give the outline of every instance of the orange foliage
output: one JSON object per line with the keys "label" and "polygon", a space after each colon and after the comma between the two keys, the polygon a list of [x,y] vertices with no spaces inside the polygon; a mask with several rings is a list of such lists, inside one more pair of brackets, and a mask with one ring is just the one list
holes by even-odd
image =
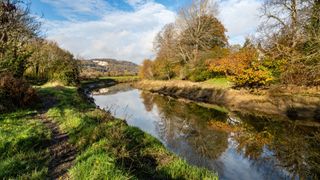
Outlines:
{"label": "orange foliage", "polygon": [[228,55],[219,59],[209,60],[209,70],[215,73],[221,73],[229,77],[233,81],[235,86],[242,87],[257,87],[267,85],[273,80],[272,73],[265,67],[262,64],[258,59],[258,53],[256,49],[252,47],[244,47],[239,51]]}
{"label": "orange foliage", "polygon": [[143,61],[143,64],[140,68],[139,73],[139,77],[143,79],[152,79],[154,75],[153,74],[153,61],[147,59]]}
{"label": "orange foliage", "polygon": [[217,131],[226,132],[230,133],[228,132],[237,132],[241,130],[241,127],[238,127],[230,125],[228,123],[212,120],[208,122],[208,126],[212,129],[216,130]]}
{"label": "orange foliage", "polygon": [[219,73],[223,73],[226,75],[235,75],[242,74],[245,69],[249,68],[252,62],[257,60],[258,56],[258,54],[255,49],[251,48],[245,48],[236,53],[232,53],[226,56],[219,59],[215,59],[209,60],[209,70]]}

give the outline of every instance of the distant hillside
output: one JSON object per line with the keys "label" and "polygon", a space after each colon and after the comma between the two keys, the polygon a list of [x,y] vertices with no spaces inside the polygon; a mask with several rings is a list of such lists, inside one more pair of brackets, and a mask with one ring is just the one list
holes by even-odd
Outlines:
{"label": "distant hillside", "polygon": [[139,67],[137,64],[127,61],[120,61],[113,59],[93,59],[89,60],[81,60],[81,65],[82,75],[87,76],[114,76],[133,75],[137,75],[138,73]]}

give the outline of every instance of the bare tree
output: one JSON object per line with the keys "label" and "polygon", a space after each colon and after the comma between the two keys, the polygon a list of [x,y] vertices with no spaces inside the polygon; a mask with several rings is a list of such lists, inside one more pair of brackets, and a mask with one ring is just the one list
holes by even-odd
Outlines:
{"label": "bare tree", "polygon": [[170,59],[173,63],[177,63],[176,58],[176,54],[177,38],[177,34],[175,25],[172,23],[164,26],[164,27],[157,35],[154,42],[154,48],[157,53],[157,57],[165,58],[166,59]]}
{"label": "bare tree", "polygon": [[155,62],[158,66],[154,67],[154,70],[157,72],[158,76],[161,76],[166,79],[170,79],[174,75],[173,68],[176,64],[180,63],[180,59],[177,53],[178,51],[177,46],[177,42],[178,34],[177,34],[175,25],[172,22],[171,24],[167,24],[158,34],[155,39],[154,44],[154,48],[157,52],[157,56]]}
{"label": "bare tree", "polygon": [[272,50],[274,53],[273,55],[275,58],[280,57],[286,57],[289,59],[293,59],[298,56],[296,48],[304,39],[303,34],[303,29],[306,18],[306,14],[310,3],[304,0],[266,0],[262,7],[262,16],[264,20],[260,28],[260,31],[266,40],[267,44]]}
{"label": "bare tree", "polygon": [[179,51],[180,55],[185,62],[186,63],[190,61],[196,62],[198,59],[199,51],[203,51],[208,50],[216,46],[223,46],[227,45],[227,39],[225,35],[225,29],[219,20],[215,17],[218,13],[218,8],[216,3],[212,3],[212,1],[206,0],[195,0],[188,8],[182,9],[177,20],[177,24],[178,30],[180,34],[178,44]]}
{"label": "bare tree", "polygon": [[264,20],[260,28],[261,36],[263,40],[264,50],[268,56],[284,65],[285,68],[281,67],[281,78],[283,82],[302,85],[319,84],[320,82],[318,70],[314,67],[320,67],[319,52],[318,53],[319,46],[317,42],[319,38],[319,26],[318,26],[311,22],[318,22],[319,18],[319,0],[266,0],[262,7],[262,15]]}

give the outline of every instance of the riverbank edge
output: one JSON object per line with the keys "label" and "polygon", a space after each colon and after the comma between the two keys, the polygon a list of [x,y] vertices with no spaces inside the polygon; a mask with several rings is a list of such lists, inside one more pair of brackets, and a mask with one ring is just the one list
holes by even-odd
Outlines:
{"label": "riverbank edge", "polygon": [[[9,179],[51,179],[49,162],[53,158],[49,156],[48,143],[53,137],[49,131],[38,117],[41,112],[37,111],[45,106],[49,108],[43,115],[58,126],[62,133],[67,133],[69,143],[77,148],[77,153],[70,169],[66,169],[68,179],[99,179],[103,178],[118,179],[219,179],[216,173],[203,168],[190,165],[184,160],[176,155],[168,151],[160,141],[136,127],[131,127],[123,120],[113,117],[110,113],[98,108],[94,103],[88,92],[95,88],[100,88],[102,84],[98,85],[94,85],[89,83],[85,83],[77,87],[66,86],[59,84],[48,84],[41,86],[35,86],[38,94],[41,100],[37,106],[1,114],[0,119],[4,124],[0,124],[0,133],[4,132],[7,136],[3,137],[5,141],[0,143],[0,152],[5,152],[4,157],[0,156],[0,178]],[[113,85],[119,83],[112,80],[104,80],[105,85]],[[18,132],[5,133],[8,129],[14,129],[19,128]],[[23,132],[19,141],[13,141],[20,132]],[[87,85],[90,85],[90,90]]]}
{"label": "riverbank edge", "polygon": [[[115,79],[102,79],[84,83],[83,83],[76,89],[81,98],[95,106],[95,109],[99,111],[104,117],[109,117],[110,121],[117,121],[112,125],[119,129],[124,128],[131,133],[124,136],[129,136],[129,143],[124,146],[136,146],[133,151],[141,152],[146,151],[148,156],[139,158],[137,160],[138,163],[142,163],[151,160],[148,158],[156,158],[153,160],[158,161],[159,167],[151,171],[156,171],[153,178],[177,179],[199,179],[197,178],[206,179],[219,179],[217,174],[206,169],[190,165],[186,161],[175,155],[167,150],[161,142],[147,133],[138,128],[129,126],[124,120],[118,119],[114,117],[109,113],[95,105],[93,98],[90,95],[92,91],[97,89],[109,87],[121,83],[133,83],[137,81],[136,79],[123,79],[119,80]],[[145,169],[139,169],[142,171],[148,171],[148,168],[152,168],[149,163],[145,163]],[[139,178],[145,178],[143,172],[136,172],[132,174],[137,174]],[[134,179],[129,171],[134,171],[130,169],[125,175],[126,176]],[[117,140],[125,142],[128,137],[124,137],[124,139],[119,139]],[[70,170],[71,174],[76,174],[74,168]],[[131,144],[133,140],[134,142],[139,144]],[[79,177],[83,177],[83,173],[81,173]],[[71,176],[76,178],[78,177],[74,176],[75,175]],[[83,154],[87,154],[84,151]],[[82,157],[81,153],[79,156]],[[160,157],[155,157],[158,155]],[[75,163],[75,168],[77,165]]]}
{"label": "riverbank edge", "polygon": [[289,91],[278,89],[263,90],[257,93],[253,93],[248,90],[239,90],[228,88],[221,88],[211,85],[178,80],[166,81],[143,80],[134,84],[136,88],[176,98],[182,98],[197,102],[217,105],[225,107],[231,111],[236,111],[244,113],[261,115],[264,116],[276,116],[284,119],[307,120],[311,120],[320,122],[320,91],[313,90],[309,92],[309,91],[300,90],[295,93],[289,93]]}

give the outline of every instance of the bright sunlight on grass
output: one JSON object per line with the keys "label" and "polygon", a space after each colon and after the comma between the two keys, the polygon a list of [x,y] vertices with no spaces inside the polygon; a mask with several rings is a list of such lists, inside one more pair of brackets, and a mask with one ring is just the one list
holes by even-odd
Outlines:
{"label": "bright sunlight on grass", "polygon": [[216,179],[217,175],[205,169],[195,167],[187,164],[187,162],[167,151],[163,145],[155,138],[145,133],[137,128],[128,126],[125,121],[113,118],[110,114],[96,108],[80,97],[75,87],[45,87],[39,89],[40,94],[45,94],[57,97],[58,105],[48,110],[47,116],[57,122],[62,130],[68,133],[71,143],[78,147],[79,153],[76,159],[74,167],[70,169],[69,174],[72,179],[98,179],[106,177],[113,179],[209,179]]}
{"label": "bright sunlight on grass", "polygon": [[221,78],[216,78],[210,79],[204,82],[205,84],[209,84],[216,87],[221,88],[231,88],[232,86],[232,82],[231,82],[225,77],[219,77]]}
{"label": "bright sunlight on grass", "polygon": [[47,147],[51,137],[50,131],[38,120],[34,118],[34,111],[20,111],[12,113],[4,114],[0,115],[0,179],[4,178],[7,179],[45,179],[48,169],[48,159],[49,153]]}

